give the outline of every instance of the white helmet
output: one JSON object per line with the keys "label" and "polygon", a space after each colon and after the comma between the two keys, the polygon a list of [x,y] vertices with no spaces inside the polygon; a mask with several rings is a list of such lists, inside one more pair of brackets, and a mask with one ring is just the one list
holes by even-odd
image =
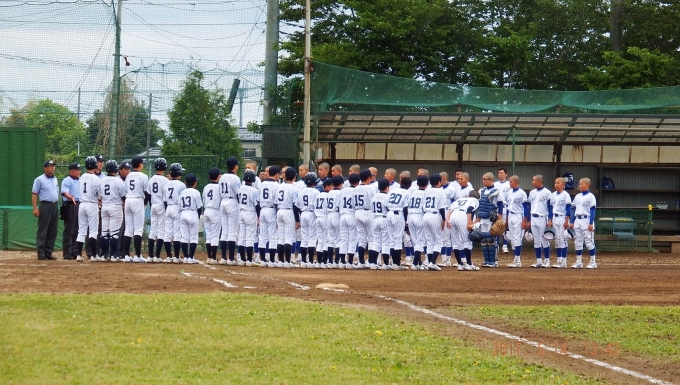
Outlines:
{"label": "white helmet", "polygon": [[547,228],[544,233],[543,237],[547,240],[551,240],[555,238],[556,233],[554,229],[552,228]]}
{"label": "white helmet", "polygon": [[564,233],[564,235],[567,240],[572,239],[574,238],[575,234],[575,233],[573,229],[569,228]]}
{"label": "white helmet", "polygon": [[533,235],[531,231],[526,231],[525,236],[524,236],[526,241],[529,242],[533,242],[534,240],[534,239]]}

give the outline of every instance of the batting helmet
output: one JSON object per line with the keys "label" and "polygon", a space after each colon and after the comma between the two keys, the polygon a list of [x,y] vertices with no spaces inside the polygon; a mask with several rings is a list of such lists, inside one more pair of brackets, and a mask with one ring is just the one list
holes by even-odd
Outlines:
{"label": "batting helmet", "polygon": [[524,236],[526,241],[529,242],[533,242],[534,240],[534,239],[533,235],[531,231],[526,231],[525,236]]}
{"label": "batting helmet", "polygon": [[543,237],[547,240],[553,240],[556,234],[555,230],[552,228],[547,228],[544,233]]}
{"label": "batting helmet", "polygon": [[564,234],[566,239],[573,239],[575,236],[575,231],[572,229],[570,228],[566,230]]}
{"label": "batting helmet", "polygon": [[85,160],[85,165],[86,169],[91,170],[93,170],[97,168],[98,167],[98,163],[95,156],[88,156]]}
{"label": "batting helmet", "polygon": [[248,169],[244,172],[243,177],[243,181],[252,183],[255,182],[256,178],[256,177],[255,173],[251,170]]}
{"label": "batting helmet", "polygon": [[179,163],[174,163],[170,165],[169,170],[171,176],[175,177],[180,176],[182,175],[184,170],[181,164]]}
{"label": "batting helmet", "polygon": [[160,171],[165,171],[167,168],[167,162],[165,158],[159,157],[160,158],[156,158],[154,162],[155,170]]}
{"label": "batting helmet", "polygon": [[113,160],[108,160],[105,164],[105,168],[106,172],[111,174],[119,172],[118,171],[118,165],[116,161],[112,159]]}
{"label": "batting helmet", "polygon": [[309,172],[305,175],[304,180],[305,185],[309,186],[310,185],[316,185],[318,178],[315,172]]}

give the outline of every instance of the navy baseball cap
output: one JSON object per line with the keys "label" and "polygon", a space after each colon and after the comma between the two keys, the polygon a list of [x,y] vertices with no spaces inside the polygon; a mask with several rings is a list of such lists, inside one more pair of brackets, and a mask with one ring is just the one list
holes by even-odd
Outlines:
{"label": "navy baseball cap", "polygon": [[185,177],[185,182],[187,186],[193,186],[198,180],[195,174],[191,173]]}
{"label": "navy baseball cap", "polygon": [[350,174],[348,178],[350,184],[357,184],[360,182],[360,178],[359,174]]}
{"label": "navy baseball cap", "polygon": [[122,168],[130,169],[131,167],[130,163],[128,162],[123,162],[119,165],[119,169],[124,169]]}
{"label": "navy baseball cap", "polygon": [[420,187],[426,187],[429,183],[428,177],[424,175],[421,175],[417,177],[417,185]]}
{"label": "navy baseball cap", "polygon": [[387,179],[383,178],[378,181],[378,190],[381,191],[382,191],[388,188],[389,186],[389,182]]}
{"label": "navy baseball cap", "polygon": [[340,186],[344,184],[344,180],[342,176],[338,175],[334,177],[333,176],[332,181],[333,185],[336,187]]}
{"label": "navy baseball cap", "polygon": [[276,165],[269,167],[269,176],[274,176],[281,173],[281,170],[279,166],[274,166]]}
{"label": "navy baseball cap", "polygon": [[144,163],[144,159],[142,157],[138,156],[132,158],[131,163],[134,169],[138,167],[142,164]]}
{"label": "navy baseball cap", "polygon": [[229,171],[233,170],[235,166],[239,165],[239,163],[238,159],[234,157],[229,157],[226,162],[227,168]]}
{"label": "navy baseball cap", "polygon": [[372,176],[372,174],[370,170],[368,169],[363,169],[365,170],[361,170],[359,176],[360,176],[360,180],[363,181],[371,178]]}
{"label": "navy baseball cap", "polygon": [[322,184],[324,188],[328,186],[332,186],[333,184],[333,180],[331,179],[327,179],[325,180],[324,180]]}
{"label": "navy baseball cap", "polygon": [[[297,174],[296,170],[294,168],[290,167],[287,170],[286,168],[285,175],[286,179],[289,180],[294,179]],[[271,168],[270,171],[271,173]]]}
{"label": "navy baseball cap", "polygon": [[214,167],[209,170],[208,174],[211,180],[215,180],[216,179],[221,175],[221,171],[219,168],[215,167]]}
{"label": "navy baseball cap", "polygon": [[80,164],[76,162],[77,163],[72,163],[70,164],[68,169],[71,170],[80,170],[81,168]]}
{"label": "navy baseball cap", "polygon": [[43,167],[54,166],[55,164],[56,163],[52,160],[48,160],[44,162]]}
{"label": "navy baseball cap", "polygon": [[97,162],[104,162],[105,160],[105,159],[101,154],[97,154],[96,156],[95,154],[95,158]]}

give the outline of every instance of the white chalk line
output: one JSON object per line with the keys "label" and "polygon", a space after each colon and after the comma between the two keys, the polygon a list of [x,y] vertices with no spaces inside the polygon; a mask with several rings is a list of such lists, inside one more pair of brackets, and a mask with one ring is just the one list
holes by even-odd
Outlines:
{"label": "white chalk line", "polygon": [[226,281],[220,279],[204,277],[205,276],[198,276],[191,273],[185,272],[183,271],[180,273],[188,277],[209,280],[213,281],[222,285],[228,288],[238,288],[238,286],[232,284]]}

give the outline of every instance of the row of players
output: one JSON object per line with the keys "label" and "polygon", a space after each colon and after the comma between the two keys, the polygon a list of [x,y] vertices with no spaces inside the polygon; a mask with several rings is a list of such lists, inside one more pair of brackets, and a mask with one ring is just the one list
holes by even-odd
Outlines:
{"label": "row of players", "polygon": [[[521,233],[531,227],[538,262],[531,267],[550,267],[550,248],[543,236],[546,226],[556,225],[557,267],[566,267],[566,244],[564,233],[568,219],[584,219],[575,200],[571,215],[567,212],[570,199],[560,178],[556,182],[556,202],[542,185],[542,176],[535,176],[532,182],[535,188],[527,198],[516,176],[509,178],[507,190],[493,182],[493,174],[485,173],[479,194],[473,190],[466,173],[460,172],[453,197],[444,191],[440,174],[427,177],[427,170],[420,169],[416,187],[412,185],[410,177],[402,173],[399,184],[395,182],[396,170],[387,170],[385,179],[375,183],[375,173],[370,170],[351,170],[348,181],[340,176],[321,178],[301,167],[302,180],[295,184],[296,172],[291,168],[284,170],[284,184],[276,183],[282,172],[276,165],[267,169],[268,179],[261,183],[251,170],[245,170],[243,185],[237,175],[238,161],[232,157],[227,162],[228,173],[222,174],[216,167],[209,172],[210,182],[201,195],[195,188],[198,179],[192,174],[186,175],[185,184],[180,182],[184,170],[178,163],[168,167],[164,158],[155,159],[156,175],[149,179],[140,172],[144,162],[140,157],[132,160],[134,170],[123,181],[116,176],[117,166],[114,160],[106,163],[107,177],[98,184],[92,171],[96,166],[96,159],[86,159],[86,167],[92,176],[81,183],[81,207],[78,242],[80,255],[85,234],[97,234],[96,208],[100,198],[102,207],[101,257],[92,256],[91,260],[118,260],[118,230],[122,221],[121,208],[125,210],[124,260],[132,262],[179,262],[179,250],[183,251],[185,263],[198,263],[193,257],[198,241],[198,223],[203,207],[208,263],[217,263],[218,243],[222,250],[222,264],[252,264],[255,243],[260,242],[260,266],[292,267],[291,256],[298,228],[302,268],[323,265],[378,268],[378,258],[383,255],[382,269],[402,269],[400,261],[404,228],[409,235],[414,251],[413,269],[439,270],[436,262],[445,240],[450,241],[460,270],[477,270],[470,260],[472,245],[468,236],[474,222],[480,222],[482,232],[487,232],[496,212],[505,213],[515,258],[510,267],[520,267]],[[141,257],[141,238],[144,210],[146,203],[151,203],[151,230],[149,236],[149,258]],[[497,267],[496,239],[484,237],[482,245],[486,267]],[[577,263],[571,267],[582,268],[578,245],[579,233],[591,252],[591,268],[596,267],[591,223],[589,232],[577,231]],[[129,257],[130,241],[134,239],[136,255]],[[159,258],[164,244],[167,258]],[[427,254],[427,265],[421,262],[422,253]],[[92,238],[92,249],[96,250],[97,238]],[[521,213],[520,225],[512,218]],[[358,266],[353,263],[355,251],[359,260]],[[235,260],[237,247],[241,261]],[[516,196],[520,190],[524,197]],[[368,250],[368,263],[364,260]],[[167,169],[170,180],[164,175]]]}

